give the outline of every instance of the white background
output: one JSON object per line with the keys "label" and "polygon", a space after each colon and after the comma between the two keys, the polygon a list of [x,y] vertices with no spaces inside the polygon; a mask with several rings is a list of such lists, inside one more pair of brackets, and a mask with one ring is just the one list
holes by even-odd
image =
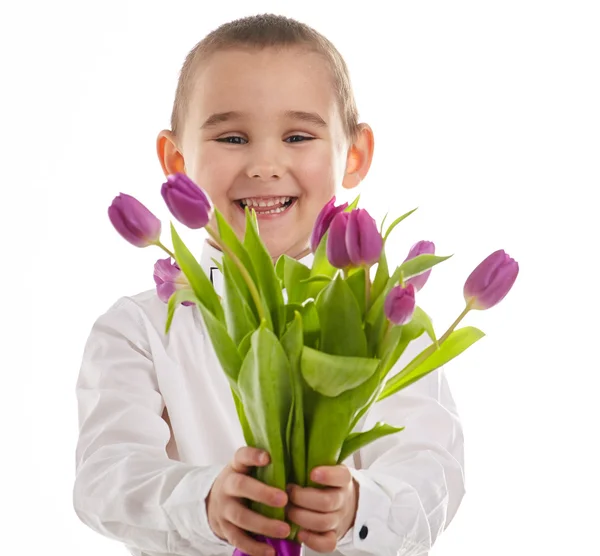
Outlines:
{"label": "white background", "polygon": [[[391,259],[398,264],[415,240],[434,240],[439,254],[456,254],[434,271],[420,301],[441,334],[462,308],[462,283],[474,266],[492,251],[502,247],[520,263],[521,273],[511,294],[489,312],[471,314],[466,322],[484,329],[488,336],[446,368],[465,428],[467,494],[456,518],[437,544],[431,555],[470,555],[597,554],[598,496],[598,350],[597,195],[600,184],[600,20],[597,2],[516,1],[390,2],[175,1],[161,2],[119,0],[98,2],[4,2],[0,16],[2,183],[0,206],[4,255],[2,259],[2,478],[2,553],[102,556],[126,554],[118,543],[101,537],[78,522],[71,505],[77,423],[74,388],[83,347],[93,321],[119,297],[152,288],[152,265],[163,254],[155,249],[138,250],[122,240],[110,226],[105,209],[120,191],[136,195],[168,225],[169,217],[158,190],[164,179],[155,152],[156,134],[168,125],[178,72],[188,51],[209,31],[228,20],[269,10],[303,20],[328,36],[345,56],[350,68],[362,120],[371,123],[377,138],[372,170],[362,186],[362,202],[379,220],[389,208],[393,217],[417,206],[419,210],[393,234]],[[198,254],[203,236],[182,234]]]}

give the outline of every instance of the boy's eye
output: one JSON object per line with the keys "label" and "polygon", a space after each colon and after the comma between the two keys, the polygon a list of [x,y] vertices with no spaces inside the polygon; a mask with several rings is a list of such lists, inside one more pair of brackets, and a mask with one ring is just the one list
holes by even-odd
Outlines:
{"label": "boy's eye", "polygon": [[242,142],[248,142],[243,137],[239,136],[227,136],[229,137],[225,137],[216,139],[216,141],[220,142],[224,142],[232,144],[245,144]]}
{"label": "boy's eye", "polygon": [[300,142],[314,139],[313,137],[300,135],[294,135],[287,138],[286,141],[293,142]]}

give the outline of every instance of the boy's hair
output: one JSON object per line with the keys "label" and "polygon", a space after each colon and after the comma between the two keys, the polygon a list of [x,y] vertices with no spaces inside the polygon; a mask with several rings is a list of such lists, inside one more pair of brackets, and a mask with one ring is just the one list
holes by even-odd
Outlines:
{"label": "boy's hair", "polygon": [[180,71],[171,118],[171,130],[176,137],[182,132],[189,101],[195,85],[195,76],[198,66],[213,53],[231,48],[241,47],[261,49],[269,47],[304,47],[323,56],[328,64],[332,73],[334,90],[336,95],[346,137],[353,143],[357,137],[359,126],[357,109],[347,66],[341,54],[329,40],[309,26],[293,19],[278,15],[264,14],[238,19],[222,25],[210,33],[189,52]]}

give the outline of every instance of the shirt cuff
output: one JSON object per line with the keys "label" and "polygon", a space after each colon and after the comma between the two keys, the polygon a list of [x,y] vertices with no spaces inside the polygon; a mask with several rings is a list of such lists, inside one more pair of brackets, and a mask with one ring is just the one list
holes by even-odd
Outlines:
{"label": "shirt cuff", "polygon": [[217,464],[206,467],[193,469],[177,486],[163,505],[163,509],[181,537],[176,544],[182,545],[173,547],[175,551],[179,548],[201,547],[207,554],[223,554],[223,549],[229,547],[233,553],[233,547],[228,543],[217,537],[209,526],[206,508],[206,499],[215,480],[225,466],[224,464]]}
{"label": "shirt cuff", "polygon": [[338,542],[336,549],[344,556],[364,556],[368,555],[387,556],[410,556],[425,555],[428,551],[420,544],[411,542],[406,538],[395,533],[388,525],[390,518],[391,500],[387,493],[372,479],[368,475],[368,471],[348,467],[350,472],[359,485],[359,493],[357,509],[354,525]]}

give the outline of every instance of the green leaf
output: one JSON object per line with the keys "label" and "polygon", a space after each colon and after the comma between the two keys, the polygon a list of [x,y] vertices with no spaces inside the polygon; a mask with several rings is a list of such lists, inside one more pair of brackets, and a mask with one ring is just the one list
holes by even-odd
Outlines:
{"label": "green leaf", "polygon": [[415,382],[453,359],[485,335],[482,331],[474,327],[469,326],[453,331],[437,350],[434,345],[429,346],[411,361],[407,366],[388,381],[378,398],[378,401],[382,400]]}
{"label": "green leaf", "polygon": [[406,213],[398,218],[389,226],[384,237],[384,245],[387,240],[390,234],[396,226],[406,218],[416,211],[418,207]]}
{"label": "green leaf", "polygon": [[[248,422],[255,440],[255,447],[265,450],[271,455],[271,461],[267,466],[256,468],[256,478],[268,485],[284,490],[286,486],[286,453],[285,434],[291,406],[290,364],[285,351],[274,334],[263,321],[252,337],[250,350],[243,362],[239,375],[238,386]],[[268,517],[285,520],[285,510],[253,502],[253,509]]]}
{"label": "green leaf", "polygon": [[379,421],[368,431],[350,434],[344,443],[337,463],[340,464],[344,461],[351,455],[358,450],[380,438],[403,431],[405,427],[394,427]]}
{"label": "green leaf", "polygon": [[283,277],[283,282],[287,293],[288,303],[302,303],[306,298],[306,291],[307,287],[303,284],[303,280],[310,276],[310,269],[306,266],[295,259],[286,255],[279,258],[283,261],[282,267]]}
{"label": "green leaf", "polygon": [[[343,444],[352,430],[351,425],[357,413],[376,396],[380,388],[379,373],[376,372],[366,381],[356,388],[348,390],[335,397],[326,397],[313,392],[304,407],[309,409],[306,416],[308,432],[307,471],[310,472],[315,466],[332,466],[338,463]],[[314,482],[308,478],[308,486],[316,486]]]}
{"label": "green leaf", "polygon": [[372,305],[373,301],[379,297],[384,290],[385,286],[389,279],[389,271],[385,249],[382,249],[371,291],[371,301],[370,306]]}
{"label": "green leaf", "polygon": [[251,215],[248,207],[246,205],[246,232],[244,240],[244,245],[250,256],[255,266],[258,281],[257,285],[261,295],[265,300],[271,320],[273,329],[278,337],[282,335],[285,323],[282,317],[282,309],[284,302],[280,285],[271,256],[259,236],[259,231],[257,226],[255,213]]}
{"label": "green leaf", "polygon": [[361,195],[359,193],[357,196],[349,205],[344,211],[345,212],[350,212],[355,209],[357,208],[360,198]]}
{"label": "green leaf", "polygon": [[354,295],[360,310],[362,320],[366,311],[366,283],[367,275],[364,268],[360,268],[349,276],[346,281],[351,290]]}
{"label": "green leaf", "polygon": [[281,340],[281,344],[287,355],[290,365],[290,380],[292,395],[292,402],[286,431],[287,451],[291,458],[291,465],[293,476],[289,480],[301,486],[306,485],[306,442],[304,421],[303,396],[304,386],[300,368],[300,364],[303,347],[302,320],[300,313],[296,312],[294,320],[287,329]]}
{"label": "green leaf", "polygon": [[374,298],[371,306],[367,314],[367,321],[372,327],[382,323],[381,316],[384,309],[384,302],[391,289],[397,285],[402,275],[405,280],[415,275],[417,275],[448,259],[452,256],[438,256],[427,254],[423,254],[403,263],[399,266],[388,280],[386,285],[378,296]]}
{"label": "green leaf", "polygon": [[321,351],[334,355],[341,355],[361,357],[367,357],[367,342],[362,325],[361,310],[350,287],[339,275],[323,291],[316,302],[321,330],[321,336],[320,347]]}
{"label": "green leaf", "polygon": [[410,342],[421,336],[425,330],[422,324],[412,319],[409,323],[399,326],[392,326],[381,350],[383,362],[380,371],[380,379],[383,381],[389,372],[397,362]]}
{"label": "green leaf", "polygon": [[[232,228],[219,211],[215,208],[215,214],[219,235],[221,239],[231,250],[235,254],[242,264],[248,271],[255,284],[257,281],[257,275],[253,264],[252,259],[244,246]],[[228,256],[224,252],[224,257]]]}
{"label": "green leaf", "polygon": [[[275,264],[275,271],[277,276],[282,284],[284,284],[284,275],[285,263],[287,255],[286,256],[285,254],[280,256]],[[282,286],[285,287],[284,285]]]}
{"label": "green leaf", "polygon": [[232,269],[235,265],[229,257],[223,258],[224,304],[225,316],[229,333],[235,343],[239,344],[248,333],[255,330],[258,326],[258,322],[255,316],[235,281]]}
{"label": "green leaf", "polygon": [[307,284],[315,282],[331,282],[332,279],[331,276],[319,275],[315,275],[299,281],[300,284]]}
{"label": "green leaf", "polygon": [[305,346],[302,352],[301,369],[303,378],[312,389],[324,396],[334,397],[350,389],[355,388],[365,382],[375,373],[379,366],[379,359],[333,355],[318,351]]}
{"label": "green leaf", "polygon": [[[434,266],[452,257],[454,255],[446,256],[439,256],[428,254],[422,254],[406,261],[399,266],[397,270],[401,272],[404,279],[405,280],[414,276],[421,274]],[[396,280],[399,280],[399,275]]]}
{"label": "green leaf", "polygon": [[185,275],[189,282],[192,289],[202,304],[220,321],[224,322],[224,313],[218,296],[211,282],[198,262],[185,245],[171,222],[171,229],[172,241],[176,262]]}
{"label": "green leaf", "polygon": [[237,391],[237,382],[242,362],[236,345],[229,335],[226,328],[203,304],[190,290],[178,290],[169,298],[168,309],[168,313],[166,327],[166,334],[169,331],[173,317],[175,309],[182,301],[190,301],[195,303],[200,311],[218,359],[232,387]]}
{"label": "green leaf", "polygon": [[383,232],[384,224],[389,214],[389,212],[385,214],[380,226],[379,231],[383,238]]}
{"label": "green leaf", "polygon": [[232,394],[238,417],[243,433],[245,442],[247,446],[255,446],[255,441],[253,435],[244,410],[243,404],[237,392],[231,387]]}
{"label": "green leaf", "polygon": [[304,341],[305,345],[315,349],[319,348],[321,332],[318,312],[317,310],[316,303],[312,300],[308,300],[301,308]]}
{"label": "green leaf", "polygon": [[[326,252],[326,246],[329,230],[324,235],[314,255],[313,262],[310,273],[310,276],[326,276],[333,277],[339,271],[329,263]],[[307,284],[306,293],[306,298],[311,298],[316,299],[327,283],[323,281],[317,281]]]}
{"label": "green leaf", "polygon": [[438,341],[435,332],[431,319],[423,309],[418,306],[416,306],[411,322],[418,326],[426,331],[433,344],[437,346]]}
{"label": "green leaf", "polygon": [[253,333],[254,335],[255,330],[250,330],[244,337],[240,342],[238,346],[238,351],[242,360],[245,358],[251,346],[251,340]]}

